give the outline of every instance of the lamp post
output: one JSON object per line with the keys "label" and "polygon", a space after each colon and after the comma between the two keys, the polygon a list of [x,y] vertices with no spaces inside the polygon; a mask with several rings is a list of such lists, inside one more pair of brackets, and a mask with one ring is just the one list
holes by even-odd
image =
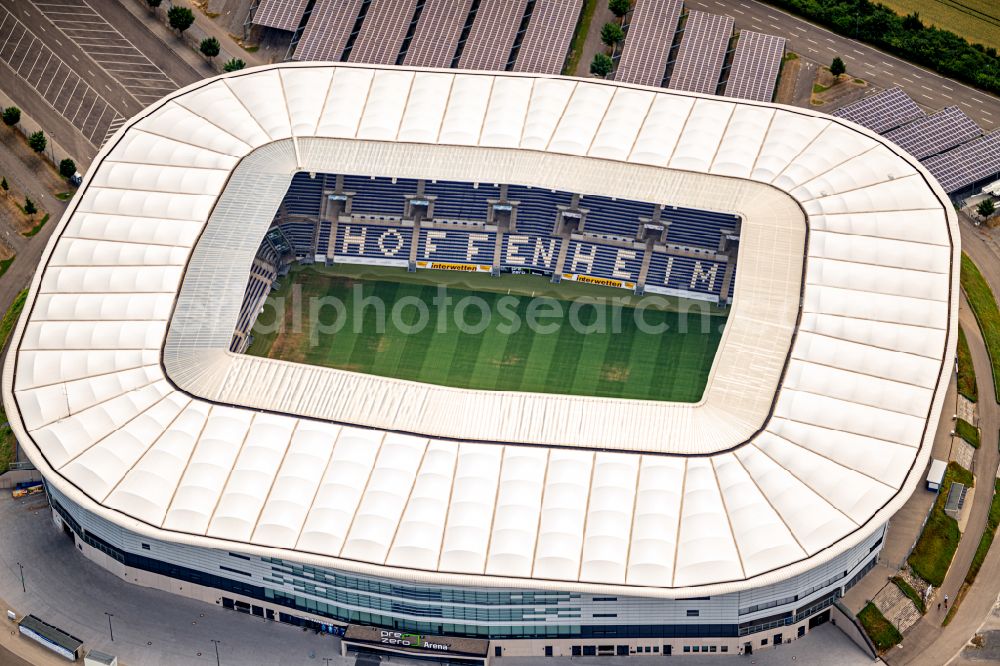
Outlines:
{"label": "lamp post", "polygon": [[211,642],[213,642],[215,649],[217,660],[217,666],[219,666],[220,662],[218,649],[218,645],[221,641],[215,639],[211,639]]}
{"label": "lamp post", "polygon": [[113,643],[114,641],[112,623],[113,614],[106,611],[103,613],[108,617],[109,629],[110,638]]}
{"label": "lamp post", "polygon": [[24,580],[23,566],[20,562],[16,562],[20,570],[20,574],[22,585],[22,589],[23,593],[26,593],[25,578]]}

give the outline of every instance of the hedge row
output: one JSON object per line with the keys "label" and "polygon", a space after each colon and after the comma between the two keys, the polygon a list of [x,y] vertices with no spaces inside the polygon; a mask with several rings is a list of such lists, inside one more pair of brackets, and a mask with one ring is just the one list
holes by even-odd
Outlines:
{"label": "hedge row", "polygon": [[873,3],[868,0],[763,0],[770,4],[794,12],[845,36],[867,42],[907,60],[934,70],[945,76],[966,82],[987,91],[1000,93],[1000,60],[995,49],[978,44],[970,44],[963,38],[949,31],[923,25],[916,15],[900,16],[884,5]]}

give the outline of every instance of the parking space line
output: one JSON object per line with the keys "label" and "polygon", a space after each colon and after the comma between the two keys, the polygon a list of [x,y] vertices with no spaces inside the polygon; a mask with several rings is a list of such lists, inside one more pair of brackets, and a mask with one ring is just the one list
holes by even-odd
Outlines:
{"label": "parking space line", "polygon": [[47,98],[48,92],[55,80],[58,73],[63,66],[61,63],[59,63],[56,70],[51,77],[48,85],[42,95],[43,98]]}
{"label": "parking space line", "polygon": [[35,36],[30,36],[30,40],[26,46],[20,62],[15,68],[11,62],[11,66],[20,77],[27,78],[21,74],[20,70],[24,65],[29,57],[36,40]]}
{"label": "parking space line", "polygon": [[76,83],[74,86],[67,99],[65,108],[68,110],[70,101],[74,99],[77,90],[82,80],[80,77],[76,77]]}
{"label": "parking space line", "polygon": [[40,49],[39,49],[35,59],[28,71],[28,76],[23,77],[35,88],[36,83],[32,83],[32,79],[36,76],[38,77],[38,81],[40,84],[42,74],[44,70],[44,66],[40,69],[36,69],[37,64],[44,52]]}
{"label": "parking space line", "polygon": [[[42,40],[37,37],[7,8],[0,6],[0,23],[7,35],[0,50],[0,58],[22,79],[36,91],[45,103],[70,122],[88,141],[96,146],[95,134],[100,134],[100,128],[81,126],[75,122],[86,106],[88,112],[100,100],[105,107],[102,117],[111,108],[114,115],[120,115],[69,66]],[[92,98],[87,106],[87,96]]]}
{"label": "parking space line", "polygon": [[[94,99],[90,104],[90,105],[87,109],[87,115],[83,117],[85,118],[85,119],[90,117],[90,112],[94,110],[94,105],[97,104],[97,96],[95,93],[94,98]],[[85,100],[86,102],[86,97]]]}
{"label": "parking space line", "polygon": [[[11,52],[11,55],[8,57],[13,57],[17,51],[26,33],[27,32],[22,32],[22,33],[14,47]],[[3,57],[1,52],[0,57]]]}

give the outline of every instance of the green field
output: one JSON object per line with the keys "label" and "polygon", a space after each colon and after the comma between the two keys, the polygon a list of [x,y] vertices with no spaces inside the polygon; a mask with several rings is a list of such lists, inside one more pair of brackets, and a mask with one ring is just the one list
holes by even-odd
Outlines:
{"label": "green field", "polygon": [[[572,283],[553,285],[544,277],[452,273],[354,266],[330,268],[296,266],[271,296],[254,329],[249,354],[454,387],[693,402],[702,395],[725,324],[725,315],[717,307],[655,296],[636,297],[622,290]],[[573,302],[581,297],[619,300],[598,306]],[[439,287],[446,286],[450,304],[441,304]],[[371,299],[384,303],[383,315]],[[339,309],[328,304],[331,298],[342,304]]]}
{"label": "green field", "polygon": [[883,4],[904,16],[914,12],[918,12],[923,23],[954,32],[971,43],[978,43],[1000,49],[1000,4],[995,0],[878,0]]}

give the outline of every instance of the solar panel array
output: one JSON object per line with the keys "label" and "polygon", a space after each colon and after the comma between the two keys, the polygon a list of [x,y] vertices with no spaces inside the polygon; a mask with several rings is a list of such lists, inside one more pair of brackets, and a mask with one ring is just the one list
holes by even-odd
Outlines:
{"label": "solar panel array", "polygon": [[253,17],[253,24],[293,32],[297,29],[307,6],[309,0],[262,0]]}
{"label": "solar panel array", "polygon": [[300,61],[340,61],[351,31],[355,23],[363,0],[316,0],[306,27],[295,51],[293,58]]}
{"label": "solar panel array", "polygon": [[617,67],[615,79],[619,81],[652,86],[659,86],[662,81],[670,49],[673,42],[683,5],[682,0],[636,0],[623,49]]}
{"label": "solar panel array", "polygon": [[923,161],[924,166],[932,173],[946,192],[952,193],[971,185],[978,181],[995,176],[1000,172],[1000,129],[945,152],[931,157]]}
{"label": "solar panel array", "polygon": [[832,115],[849,120],[881,134],[914,120],[924,117],[924,113],[919,107],[914,100],[899,88],[891,88],[838,109]]}
{"label": "solar panel array", "polygon": [[751,31],[744,30],[740,33],[725,91],[727,96],[736,98],[767,102],[772,101],[775,86],[785,48],[785,38]]}
{"label": "solar panel array", "polygon": [[692,10],[688,15],[683,37],[668,87],[673,89],[714,95],[718,86],[726,53],[733,32],[734,18],[727,16],[710,14]]}
{"label": "solar panel array", "polygon": [[348,58],[350,62],[381,64],[395,64],[416,6],[416,0],[372,0],[365,18]]}
{"label": "solar panel array", "polygon": [[481,0],[476,17],[457,66],[463,69],[492,70],[504,71],[528,0]]}
{"label": "solar panel array", "polygon": [[950,106],[935,114],[918,119],[886,133],[885,136],[915,157],[921,159],[943,152],[964,142],[969,141],[982,134],[982,129],[957,106]]}
{"label": "solar panel array", "polygon": [[536,0],[531,18],[517,56],[514,71],[559,74],[562,70],[581,8],[581,3],[576,0]]}
{"label": "solar panel array", "polygon": [[468,15],[472,0],[426,0],[413,37],[403,63],[408,66],[417,67],[450,67],[455,53],[462,29]]}

